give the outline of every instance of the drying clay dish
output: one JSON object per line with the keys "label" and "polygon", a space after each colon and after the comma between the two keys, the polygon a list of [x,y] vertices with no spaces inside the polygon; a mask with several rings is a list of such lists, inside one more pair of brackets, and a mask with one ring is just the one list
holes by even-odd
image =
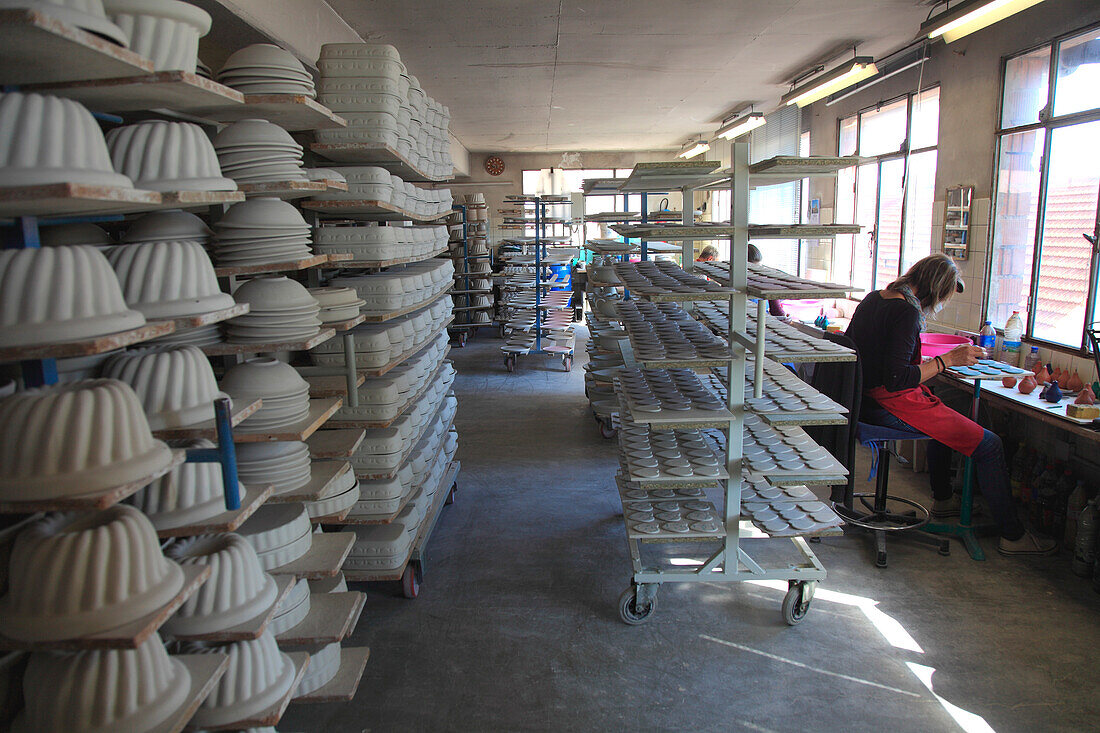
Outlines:
{"label": "drying clay dish", "polygon": [[178,70],[195,73],[199,38],[208,34],[212,23],[210,15],[205,11],[191,4],[174,0],[103,0],[104,9],[129,38],[131,50],[153,60],[155,71]]}
{"label": "drying clay dish", "polygon": [[165,551],[167,556],[183,565],[206,565],[212,568],[211,576],[180,608],[163,626],[167,633],[178,635],[194,635],[222,631],[246,622],[266,613],[275,601],[277,593],[274,579],[262,569],[255,551],[250,544],[236,534],[221,534],[187,538],[170,543]]}
{"label": "drying clay dish", "polygon": [[175,428],[214,419],[213,401],[221,396],[209,360],[196,346],[176,346],[147,348],[124,352],[111,358],[102,370],[103,377],[117,379],[129,384],[142,402],[151,429]]}
{"label": "drying clay dish", "polygon": [[0,497],[14,500],[82,495],[134,482],[164,470],[173,458],[167,444],[153,438],[139,400],[130,386],[116,380],[100,379],[23,391],[0,401]]}
{"label": "drying clay dish", "polygon": [[88,338],[137,328],[146,324],[141,312],[127,308],[115,273],[102,253],[89,245],[0,251],[0,346],[28,346]]}
{"label": "drying clay dish", "polygon": [[272,635],[277,636],[298,625],[309,614],[311,589],[307,581],[301,579],[296,582],[276,609],[275,613],[268,625],[268,629]]}
{"label": "drying clay dish", "polygon": [[106,733],[110,731],[146,731],[158,729],[175,715],[187,701],[192,682],[189,672],[183,664],[168,655],[159,635],[155,633],[134,649],[117,649],[74,652],[46,652],[31,655],[23,680],[25,707],[11,729],[20,733]]}
{"label": "drying clay dish", "polygon": [[26,640],[58,640],[90,635],[123,626],[156,611],[178,594],[185,579],[180,567],[162,556],[153,524],[138,510],[128,505],[118,505],[98,513],[57,513],[41,519],[19,534],[12,549],[8,592],[0,601],[0,627],[10,637]]}
{"label": "drying clay dish", "polygon": [[288,693],[296,675],[296,669],[291,659],[279,650],[274,637],[268,630],[260,638],[223,645],[207,645],[192,643],[183,645],[184,653],[202,653],[225,654],[229,657],[229,666],[211,693],[203,702],[191,720],[191,724],[198,727],[222,726],[248,718],[272,706]]}
{"label": "drying clay dish", "polygon": [[293,694],[293,698],[307,695],[321,688],[335,677],[340,668],[341,654],[341,645],[337,642],[325,646],[319,651],[310,656],[309,665],[298,686]]}
{"label": "drying clay dish", "polygon": [[234,191],[238,188],[233,180],[223,177],[213,146],[201,127],[191,123],[154,120],[112,129],[106,136],[107,144],[115,169],[128,176],[137,187],[157,191],[199,190],[206,191]]}
{"label": "drying clay dish", "polygon": [[286,504],[268,504],[263,506],[238,529],[238,533],[251,544],[256,551],[264,570],[270,570],[294,561],[307,553],[312,543],[309,518],[304,505],[292,503]]}
{"label": "drying clay dish", "polygon": [[[224,486],[220,465],[212,462],[186,462],[170,471],[130,497],[125,501],[145,513],[158,531],[174,529],[200,523],[226,512]],[[178,447],[193,448],[215,448],[214,443],[208,440],[181,443]],[[238,494],[242,505],[247,501],[245,485],[238,483]]]}
{"label": "drying clay dish", "polygon": [[199,243],[191,241],[163,241],[115,247],[107,253],[108,260],[114,269],[127,304],[149,319],[165,319],[196,315],[233,307],[235,302],[233,297],[220,291],[213,266],[205,249]]}

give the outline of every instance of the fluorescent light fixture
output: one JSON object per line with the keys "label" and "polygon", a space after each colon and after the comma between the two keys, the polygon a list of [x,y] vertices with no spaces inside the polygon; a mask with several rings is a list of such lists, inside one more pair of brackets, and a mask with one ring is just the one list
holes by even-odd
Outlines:
{"label": "fluorescent light fixture", "polygon": [[683,150],[679,153],[677,157],[687,159],[695,157],[709,150],[710,146],[709,143],[702,141],[689,141]]}
{"label": "fluorescent light fixture", "polygon": [[950,43],[1037,4],[1043,0],[965,0],[958,5],[923,23],[921,27],[921,34],[933,40],[942,35],[946,43]]}
{"label": "fluorescent light fixture", "polygon": [[743,116],[719,128],[717,132],[717,136],[724,139],[730,140],[766,124],[765,118],[763,114],[754,112]]}
{"label": "fluorescent light fixture", "polygon": [[803,107],[877,74],[878,70],[872,57],[856,57],[814,80],[792,90],[782,97],[781,101],[787,105],[797,104],[799,107]]}

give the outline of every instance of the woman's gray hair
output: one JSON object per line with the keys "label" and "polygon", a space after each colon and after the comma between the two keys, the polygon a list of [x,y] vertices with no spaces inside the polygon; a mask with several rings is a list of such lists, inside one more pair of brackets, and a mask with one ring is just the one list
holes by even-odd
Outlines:
{"label": "woman's gray hair", "polygon": [[886,290],[897,291],[904,287],[908,287],[920,302],[923,309],[929,311],[937,304],[946,300],[954,293],[963,291],[963,283],[956,264],[950,257],[942,253],[934,253],[913,264],[905,274],[887,286]]}

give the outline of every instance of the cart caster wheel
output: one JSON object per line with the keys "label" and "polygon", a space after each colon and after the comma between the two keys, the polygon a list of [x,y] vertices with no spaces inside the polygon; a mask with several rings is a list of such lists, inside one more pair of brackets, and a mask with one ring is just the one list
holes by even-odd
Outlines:
{"label": "cart caster wheel", "polygon": [[950,556],[951,552],[950,551],[951,549],[949,540],[943,540],[941,543],[938,551],[941,556]]}
{"label": "cart caster wheel", "polygon": [[601,420],[599,423],[600,429],[600,433],[602,437],[609,440],[615,438],[617,434],[617,429],[609,422]]}
{"label": "cart caster wheel", "polygon": [[445,505],[452,505],[455,501],[457,489],[457,484],[453,484],[449,491],[448,495],[445,501]]}
{"label": "cart caster wheel", "polygon": [[785,622],[793,627],[802,621],[809,609],[812,598],[812,590],[807,582],[790,581],[789,587],[782,604],[782,611]]}
{"label": "cart caster wheel", "polygon": [[567,356],[563,358],[563,367],[566,372],[570,372],[573,364],[573,356]]}
{"label": "cart caster wheel", "polygon": [[516,365],[516,358],[513,356],[508,356],[504,358],[504,363],[508,372],[514,372]]}
{"label": "cart caster wheel", "polygon": [[883,552],[878,552],[876,555],[876,567],[880,568],[884,568],[888,567],[887,553]]}
{"label": "cart caster wheel", "polygon": [[621,620],[628,625],[639,625],[648,621],[653,614],[657,606],[656,595],[645,605],[640,607],[637,603],[637,586],[631,586],[622,593],[619,599],[619,611]]}
{"label": "cart caster wheel", "polygon": [[406,568],[401,579],[403,596],[408,599],[414,599],[418,597],[422,578],[418,568],[411,562]]}

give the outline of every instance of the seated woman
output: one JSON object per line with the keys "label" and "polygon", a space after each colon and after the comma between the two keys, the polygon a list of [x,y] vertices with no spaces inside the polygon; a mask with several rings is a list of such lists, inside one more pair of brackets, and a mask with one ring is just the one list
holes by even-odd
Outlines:
{"label": "seated woman", "polygon": [[1057,544],[1052,540],[1035,537],[1020,523],[1012,498],[1001,438],[943,404],[922,384],[951,366],[970,366],[985,355],[982,349],[967,344],[922,363],[919,333],[924,329],[926,316],[937,313],[955,292],[963,292],[964,286],[953,260],[939,252],[917,262],[904,275],[883,289],[868,294],[856,309],[846,333],[856,345],[862,365],[864,395],[861,422],[924,433],[932,439],[926,452],[934,501],[933,516],[955,516],[961,511],[950,486],[950,450],[955,450],[973,459],[979,487],[1001,532],[997,551],[1006,555],[1029,555],[1053,553]]}

